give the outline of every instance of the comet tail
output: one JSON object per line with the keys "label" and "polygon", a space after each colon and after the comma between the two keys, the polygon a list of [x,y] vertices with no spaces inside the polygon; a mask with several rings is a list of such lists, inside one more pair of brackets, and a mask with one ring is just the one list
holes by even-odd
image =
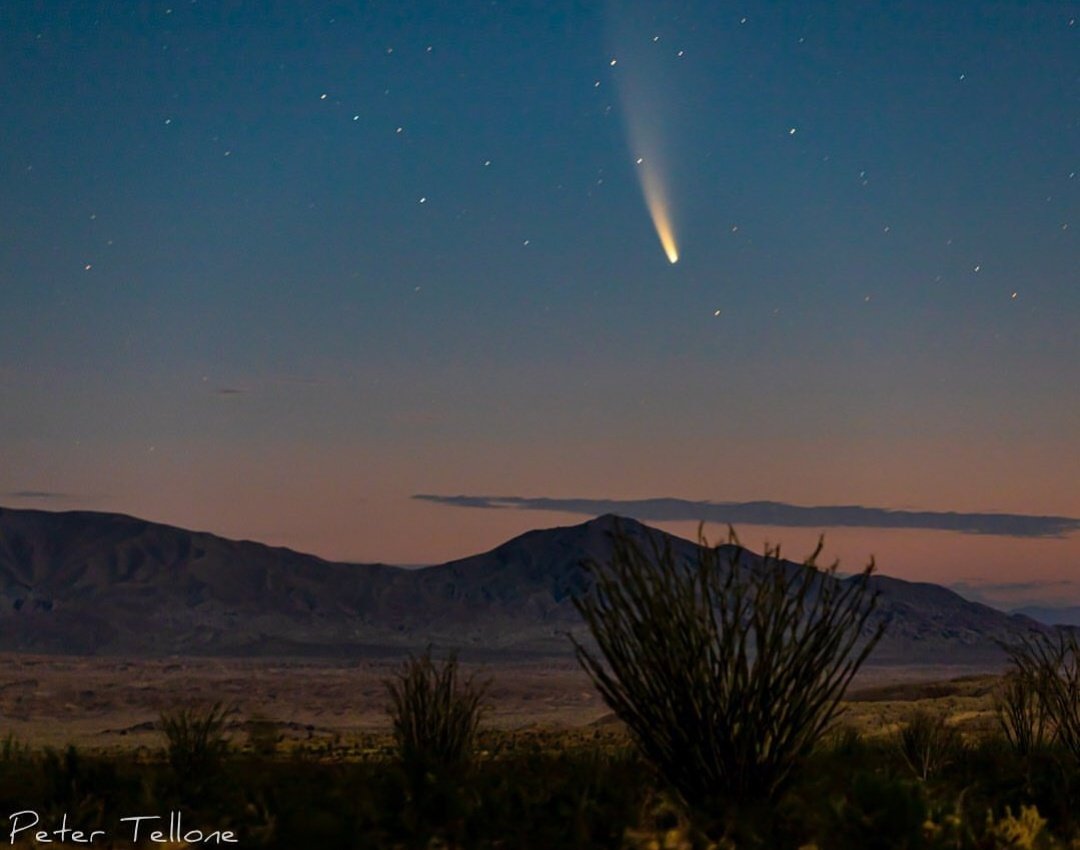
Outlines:
{"label": "comet tail", "polygon": [[639,167],[641,186],[648,210],[662,247],[670,263],[677,263],[679,256],[669,204],[664,185],[652,168],[645,163]]}

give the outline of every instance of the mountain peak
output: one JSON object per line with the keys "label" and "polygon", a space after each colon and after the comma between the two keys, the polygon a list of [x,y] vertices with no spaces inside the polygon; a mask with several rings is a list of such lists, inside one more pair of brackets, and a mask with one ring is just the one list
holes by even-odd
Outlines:
{"label": "mountain peak", "polygon": [[[332,656],[413,651],[429,643],[475,651],[565,656],[571,649],[565,633],[584,629],[572,600],[588,589],[591,579],[583,564],[611,558],[613,532],[656,542],[680,559],[695,560],[699,545],[624,516],[604,514],[579,524],[526,532],[486,553],[422,569],[334,563],[297,552],[180,529],[117,514],[0,509],[0,649],[64,653],[278,655]],[[882,596],[874,617],[889,627],[873,658],[880,663],[1001,663],[1000,644],[1012,643],[1036,625],[967,600],[940,587],[878,576],[872,580]]]}
{"label": "mountain peak", "polygon": [[624,532],[647,528],[644,524],[635,518],[613,513],[606,513],[580,524],[585,527],[596,528],[612,531],[622,530]]}

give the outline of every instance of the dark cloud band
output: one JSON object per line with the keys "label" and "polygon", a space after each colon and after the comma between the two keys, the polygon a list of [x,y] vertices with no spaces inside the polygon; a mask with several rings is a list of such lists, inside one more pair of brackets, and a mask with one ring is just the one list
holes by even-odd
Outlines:
{"label": "dark cloud band", "polygon": [[701,521],[739,525],[760,525],[819,528],[850,527],[936,530],[1016,537],[1059,537],[1080,530],[1080,518],[1000,513],[972,513],[895,510],[855,505],[847,506],[801,506],[769,501],[719,503],[668,498],[628,500],[531,498],[511,496],[448,496],[417,494],[412,498],[451,506],[496,509],[544,510],[595,516],[608,513],[615,513],[646,521]]}

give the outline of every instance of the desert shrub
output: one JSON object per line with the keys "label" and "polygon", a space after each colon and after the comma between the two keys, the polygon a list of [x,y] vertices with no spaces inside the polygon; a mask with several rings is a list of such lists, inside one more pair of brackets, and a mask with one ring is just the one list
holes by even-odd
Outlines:
{"label": "desert shrub", "polygon": [[840,709],[838,704],[853,676],[883,632],[867,624],[877,598],[868,583],[874,564],[845,581],[836,576],[836,564],[824,571],[815,566],[822,544],[800,567],[783,562],[778,548],[767,548],[759,563],[745,554],[731,531],[728,547],[710,547],[701,535],[697,563],[685,563],[654,536],[643,543],[615,528],[610,560],[586,564],[594,580],[591,590],[574,600],[600,650],[599,656],[574,638],[577,657],[611,709],[626,723],[643,754],[690,809],[706,819],[723,818],[777,800]]}
{"label": "desert shrub", "polygon": [[865,749],[865,742],[859,731],[852,726],[841,724],[832,728],[821,743],[832,755],[845,759],[854,759],[862,756]]}
{"label": "desert shrub", "polygon": [[911,850],[925,846],[925,831],[929,810],[921,788],[914,783],[878,773],[859,771],[850,777],[842,795],[834,797],[824,809],[824,827],[816,845],[831,850]]}
{"label": "desert shrub", "polygon": [[1040,815],[1036,806],[1021,806],[1019,817],[1014,816],[1010,808],[1006,807],[1005,814],[996,820],[988,812],[986,827],[986,835],[995,850],[1040,850],[1044,848],[1048,850],[1055,845],[1046,830],[1047,820]]}
{"label": "desert shrub", "polygon": [[390,697],[389,712],[392,720],[394,761],[401,781],[401,803],[397,806],[399,827],[411,846],[422,847],[460,844],[465,840],[470,814],[481,804],[469,780],[477,734],[484,707],[482,702],[490,682],[463,676],[454,653],[441,663],[433,660],[430,646],[421,657],[410,657],[396,675],[384,682]]}
{"label": "desert shrub", "polygon": [[421,657],[411,657],[393,679],[386,680],[385,684],[391,700],[390,710],[396,758],[409,774],[454,771],[468,764],[472,756],[474,743],[483,711],[482,701],[489,683],[477,681],[476,676],[462,677],[455,653],[441,664],[432,660],[430,647]]}
{"label": "desert shrub", "polygon": [[896,743],[906,765],[918,779],[926,781],[952,762],[962,751],[963,743],[957,730],[948,724],[945,714],[917,708],[897,733]]}
{"label": "desert shrub", "polygon": [[1075,632],[1059,629],[1052,636],[1042,632],[1033,632],[1023,637],[1017,645],[1007,647],[1015,676],[1036,692],[1034,697],[1045,712],[1048,727],[1053,730],[1053,737],[1075,758],[1080,759],[1080,645]]}
{"label": "desert shrub", "polygon": [[247,744],[253,754],[263,758],[270,758],[276,754],[281,738],[277,725],[273,720],[259,713],[255,713],[249,719],[246,725]]}
{"label": "desert shrub", "polygon": [[55,811],[77,813],[81,823],[89,822],[99,827],[103,818],[103,799],[97,786],[101,785],[100,779],[74,746],[69,746],[61,752],[50,749],[46,750],[41,766],[44,783],[44,798]]}
{"label": "desert shrub", "polygon": [[166,755],[167,761],[182,789],[194,790],[218,776],[230,745],[225,735],[225,723],[232,709],[227,708],[219,701],[210,706],[202,707],[183,707],[161,715],[160,728],[166,739]]}
{"label": "desert shrub", "polygon": [[485,760],[477,769],[477,790],[482,801],[472,818],[471,842],[465,846],[518,848],[522,850],[547,850],[552,847],[568,850],[623,850],[625,834],[637,824],[649,794],[651,777],[635,753],[626,750],[616,753],[550,748],[505,759]]}
{"label": "desert shrub", "polygon": [[995,711],[1000,729],[1011,746],[1022,756],[1028,756],[1033,750],[1044,747],[1050,737],[1049,721],[1047,707],[1043,697],[1044,689],[1033,676],[1037,671],[1017,669],[1010,672],[1003,680],[995,699]]}
{"label": "desert shrub", "polygon": [[16,738],[14,732],[9,731],[0,743],[0,766],[25,762],[30,756],[30,746]]}

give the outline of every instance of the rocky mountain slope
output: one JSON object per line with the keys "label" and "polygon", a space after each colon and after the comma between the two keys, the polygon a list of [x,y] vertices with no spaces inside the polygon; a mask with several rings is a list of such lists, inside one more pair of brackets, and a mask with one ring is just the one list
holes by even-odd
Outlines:
{"label": "rocky mountain slope", "polygon": [[[582,628],[571,597],[589,586],[582,560],[606,558],[616,524],[629,534],[670,542],[678,558],[696,558],[697,545],[627,519],[605,516],[579,525],[528,532],[486,553],[424,569],[405,569],[385,565],[334,563],[287,549],[231,540],[115,514],[0,509],[0,649],[84,654],[361,655],[421,650],[428,644],[461,648],[466,654],[567,655],[571,649],[565,632]],[[943,587],[877,576],[873,580],[881,595],[877,615],[888,623],[887,636],[872,656],[875,663],[979,664],[1002,660],[999,642],[1010,642],[1029,629],[1045,628],[1026,617],[1007,614],[968,600]]]}

